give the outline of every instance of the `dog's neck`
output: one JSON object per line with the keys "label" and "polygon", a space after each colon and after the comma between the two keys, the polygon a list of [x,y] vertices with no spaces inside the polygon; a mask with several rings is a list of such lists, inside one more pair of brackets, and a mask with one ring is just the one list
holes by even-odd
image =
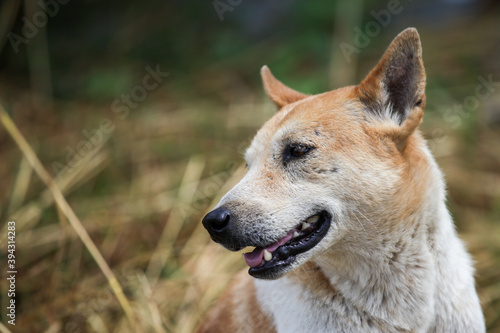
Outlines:
{"label": "dog's neck", "polygon": [[[370,215],[357,212],[350,216],[352,223],[364,225],[366,229],[341,241],[339,245],[315,260],[331,284],[343,297],[349,303],[361,313],[404,330],[429,325],[429,313],[433,313],[436,288],[436,261],[446,261],[444,257],[457,243],[452,221],[444,203],[444,186],[441,174],[434,161],[429,155],[430,186],[425,196],[424,204],[418,210],[411,213],[402,221],[379,221],[391,227],[370,229],[374,221],[367,221]],[[440,251],[440,248],[448,247],[447,251]],[[385,214],[386,218],[391,219],[390,215]],[[440,266],[446,270],[447,266]]]}

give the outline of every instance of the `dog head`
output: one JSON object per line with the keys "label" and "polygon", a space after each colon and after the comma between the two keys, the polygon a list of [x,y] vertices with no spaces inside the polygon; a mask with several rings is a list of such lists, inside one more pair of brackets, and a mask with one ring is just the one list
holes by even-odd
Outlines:
{"label": "dog head", "polygon": [[248,171],[242,180],[224,196],[216,208],[205,216],[203,223],[213,240],[234,251],[250,246],[256,247],[254,251],[244,255],[253,277],[274,279],[310,260],[318,259],[327,249],[356,241],[383,228],[391,228],[390,220],[399,221],[412,211],[397,208],[396,200],[419,201],[421,180],[413,171],[416,164],[425,164],[424,143],[416,130],[422,119],[425,100],[425,78],[419,34],[411,28],[404,31],[395,38],[379,62],[360,85],[346,87],[318,95],[305,95],[289,88],[277,80],[265,65],[261,71],[264,86],[267,94],[280,110],[257,133],[245,155]]}

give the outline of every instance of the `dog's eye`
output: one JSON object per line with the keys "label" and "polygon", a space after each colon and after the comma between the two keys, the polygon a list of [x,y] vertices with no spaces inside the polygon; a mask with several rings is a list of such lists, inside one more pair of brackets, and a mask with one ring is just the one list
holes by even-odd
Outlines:
{"label": "dog's eye", "polygon": [[308,146],[300,144],[293,144],[288,146],[285,150],[285,154],[284,154],[286,158],[299,158],[303,156],[311,150],[313,148]]}

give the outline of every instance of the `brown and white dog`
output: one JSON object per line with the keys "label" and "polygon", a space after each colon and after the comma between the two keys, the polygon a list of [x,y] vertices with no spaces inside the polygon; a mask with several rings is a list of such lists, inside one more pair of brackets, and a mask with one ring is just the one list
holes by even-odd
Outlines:
{"label": "brown and white dog", "polygon": [[422,120],[425,101],[425,78],[420,40],[416,30],[410,27],[396,37],[379,62],[360,85],[346,87],[318,95],[304,95],[287,87],[275,78],[266,66],[261,71],[266,93],[280,110],[258,132],[245,155],[249,170],[244,178],[223,197],[217,208],[205,216],[203,223],[213,240],[233,252],[252,245],[256,249],[244,255],[250,270],[240,273],[198,328],[198,332],[453,332],[473,333],[485,331],[484,319],[475,289],[471,259],[456,234],[452,220],[445,204],[445,186],[442,175],[421,134],[417,129]]}

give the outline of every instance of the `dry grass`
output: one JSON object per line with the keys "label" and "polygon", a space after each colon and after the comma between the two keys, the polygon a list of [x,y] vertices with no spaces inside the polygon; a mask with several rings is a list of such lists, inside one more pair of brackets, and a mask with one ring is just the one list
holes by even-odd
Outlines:
{"label": "dry grass", "polygon": [[[17,228],[18,302],[16,332],[191,332],[209,307],[229,282],[233,274],[245,266],[239,255],[225,251],[211,241],[200,225],[201,216],[244,174],[238,150],[273,111],[271,105],[250,99],[249,103],[231,106],[222,112],[215,107],[201,102],[193,105],[185,103],[179,108],[169,107],[153,95],[154,105],[144,106],[127,120],[114,120],[115,130],[104,144],[85,156],[70,174],[57,178],[57,183],[47,180],[55,177],[51,169],[52,161],[65,161],[65,145],[75,146],[82,138],[79,134],[82,128],[91,128],[104,114],[93,111],[90,121],[80,114],[68,131],[55,110],[44,110],[44,119],[31,119],[23,104],[12,106],[15,121],[30,146],[19,150],[13,140],[0,132],[4,162],[0,169],[0,174],[8,190],[2,199],[2,222],[15,219]],[[450,205],[461,233],[477,262],[478,289],[484,308],[489,332],[500,332],[500,225],[498,221],[500,206],[500,160],[499,147],[490,143],[500,141],[499,132],[483,130],[477,138],[476,145],[485,149],[470,149],[456,133],[448,137],[449,143],[438,154],[438,161],[447,175],[450,194]],[[119,289],[111,282],[114,275],[123,290],[125,300],[118,301]],[[5,305],[6,284],[2,281],[2,309]],[[5,239],[0,239],[1,252],[6,248]],[[43,175],[42,168],[47,168],[52,175]],[[72,106],[83,111],[90,106]],[[60,104],[62,110],[70,106]]]}
{"label": "dry grass", "polygon": [[[164,139],[178,144],[178,140],[168,136],[180,132],[188,136],[192,134],[191,124],[182,123],[179,119],[186,120],[186,115],[173,112],[154,120],[142,118],[120,123],[112,137],[124,139],[112,152],[103,145],[86,155],[73,171],[57,178],[44,170],[51,167],[50,152],[42,151],[38,155],[45,155],[45,167],[40,163],[36,153],[4,111],[0,109],[1,120],[13,140],[4,152],[11,165],[3,171],[3,176],[10,176],[6,185],[11,188],[1,214],[16,222],[18,318],[14,332],[72,332],[76,330],[102,332],[191,332],[210,304],[227,285],[233,273],[243,268],[240,256],[230,256],[210,241],[200,226],[199,220],[221,195],[237,182],[243,171],[237,159],[237,145],[233,148],[232,164],[227,165],[225,160],[218,174],[212,174],[207,167],[207,156],[185,152],[180,161],[163,164],[156,161],[163,152],[154,152],[155,147],[161,150]],[[131,168],[132,177],[122,175],[117,183],[105,179],[105,195],[92,195],[96,179],[105,172],[104,179],[114,174],[113,168]],[[166,137],[156,138],[159,128],[173,128]],[[21,121],[25,130],[34,124]],[[6,238],[0,240],[1,248],[6,248]],[[56,161],[64,161],[64,156],[51,157]],[[6,294],[6,284],[2,282],[2,296]],[[219,162],[212,158],[210,169]],[[88,195],[78,196],[78,191],[84,191]],[[122,287],[126,296],[120,300]],[[57,138],[58,142],[66,143],[66,139]],[[14,141],[20,149],[15,151]],[[5,223],[1,231],[5,235]]]}

